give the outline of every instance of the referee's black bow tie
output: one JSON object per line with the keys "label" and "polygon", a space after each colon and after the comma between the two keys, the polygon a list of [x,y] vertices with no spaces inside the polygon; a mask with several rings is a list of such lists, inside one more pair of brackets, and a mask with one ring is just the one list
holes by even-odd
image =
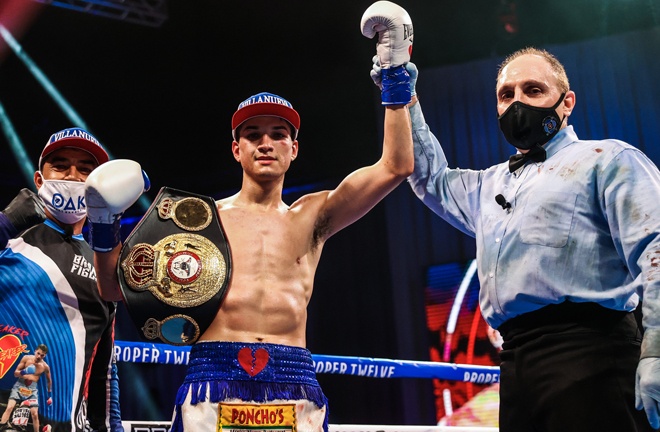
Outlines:
{"label": "referee's black bow tie", "polygon": [[509,172],[514,172],[515,171],[527,163],[528,161],[541,162],[546,160],[546,152],[544,148],[540,145],[536,145],[528,152],[524,154],[520,153],[517,153],[509,158]]}

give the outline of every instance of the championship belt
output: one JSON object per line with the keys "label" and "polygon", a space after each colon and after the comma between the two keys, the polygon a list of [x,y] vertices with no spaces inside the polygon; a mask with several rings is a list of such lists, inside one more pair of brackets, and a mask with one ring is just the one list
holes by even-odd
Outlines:
{"label": "championship belt", "polygon": [[197,341],[214,319],[227,291],[231,270],[231,253],[217,211],[214,198],[163,187],[147,212],[123,244],[117,271],[124,302],[132,319],[145,338],[149,340],[158,339],[172,345],[190,345]]}

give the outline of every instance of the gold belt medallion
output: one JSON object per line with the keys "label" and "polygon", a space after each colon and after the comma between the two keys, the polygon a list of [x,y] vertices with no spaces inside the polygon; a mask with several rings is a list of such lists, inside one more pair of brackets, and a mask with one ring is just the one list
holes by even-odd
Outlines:
{"label": "gold belt medallion", "polygon": [[222,254],[215,244],[204,237],[190,233],[169,234],[152,246],[145,243],[135,244],[121,264],[126,282],[133,290],[140,292],[148,290],[159,300],[171,306],[186,308],[200,305],[212,298],[222,287],[227,276],[227,265]]}
{"label": "gold belt medallion", "polygon": [[199,231],[205,228],[211,223],[212,219],[211,209],[207,203],[198,198],[189,197],[176,201],[170,198],[164,198],[158,205],[158,214],[160,218],[165,220],[172,219],[177,226],[188,231]]}

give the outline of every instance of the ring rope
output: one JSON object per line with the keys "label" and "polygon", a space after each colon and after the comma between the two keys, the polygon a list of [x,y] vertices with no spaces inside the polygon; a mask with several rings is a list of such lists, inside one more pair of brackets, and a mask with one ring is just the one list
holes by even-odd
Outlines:
{"label": "ring rope", "polygon": [[[323,373],[360,376],[376,378],[432,378],[482,384],[487,384],[499,382],[500,372],[498,366],[490,366],[422,361],[397,360],[378,358],[338,356],[312,354],[316,373]],[[122,341],[115,341],[115,359],[119,362],[169,364],[178,365],[188,365],[190,347],[164,344]]]}

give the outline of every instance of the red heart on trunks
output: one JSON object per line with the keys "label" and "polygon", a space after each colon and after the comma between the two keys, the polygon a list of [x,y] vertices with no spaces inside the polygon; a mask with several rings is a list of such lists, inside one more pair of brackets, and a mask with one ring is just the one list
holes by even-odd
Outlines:
{"label": "red heart on trunks", "polygon": [[0,337],[0,378],[4,377],[10,370],[23,350],[21,348],[22,342],[17,336],[10,334]]}
{"label": "red heart on trunks", "polygon": [[251,348],[245,347],[238,351],[238,361],[242,368],[251,376],[255,376],[263,370],[267,364],[269,359],[269,354],[265,349],[261,348],[257,349],[253,354]]}

